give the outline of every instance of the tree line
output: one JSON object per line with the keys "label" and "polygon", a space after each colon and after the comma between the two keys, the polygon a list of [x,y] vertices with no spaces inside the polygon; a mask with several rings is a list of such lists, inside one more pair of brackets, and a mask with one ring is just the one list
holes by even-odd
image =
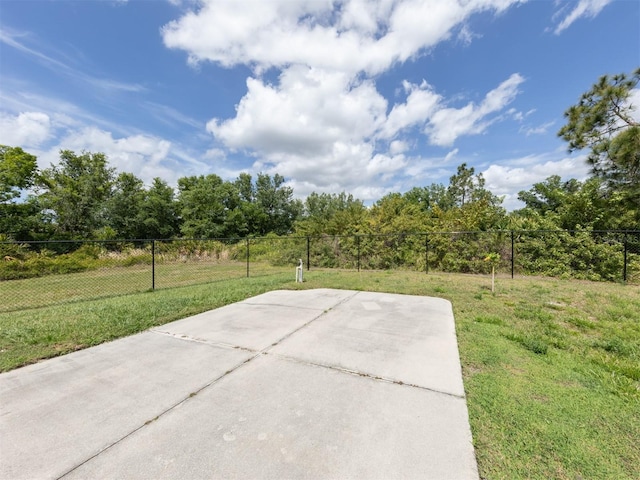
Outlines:
{"label": "tree line", "polygon": [[158,177],[148,187],[132,173],[115,171],[103,153],[61,151],[59,163],[40,171],[35,156],[18,147],[0,146],[0,234],[2,238],[19,241],[73,239],[94,239],[239,238],[270,235],[323,235],[379,234],[404,232],[514,230],[599,230],[640,228],[640,126],[634,119],[628,98],[640,79],[639,68],[631,75],[604,76],[565,113],[567,122],[557,134],[567,142],[569,151],[589,149],[588,161],[592,167],[592,176],[583,182],[573,179],[564,182],[556,174],[518,194],[525,207],[509,213],[502,207],[502,199],[487,190],[483,176],[465,164],[460,165],[448,183],[416,187],[406,192],[388,194],[369,207],[348,193],[312,193],[304,201],[294,198],[294,193],[281,175],[260,173],[255,178],[243,172],[234,181],[224,180],[215,174],[181,177],[175,189]]}
{"label": "tree line", "polygon": [[[369,207],[349,194],[311,193],[304,201],[294,198],[294,193],[281,175],[258,174],[256,178],[242,172],[234,181],[227,181],[214,174],[179,178],[176,190],[158,177],[148,187],[132,173],[114,171],[103,153],[61,151],[59,164],[38,172],[35,158],[18,147],[1,146],[3,187],[0,193],[0,232],[8,239],[20,241],[43,240],[94,239],[240,238],[270,234],[325,235],[378,234],[406,232],[452,231],[587,229],[600,230],[637,228],[640,223],[639,203],[628,201],[627,195],[619,189],[610,187],[605,179],[596,175],[584,181],[573,179],[564,182],[556,174],[518,194],[525,207],[509,213],[502,207],[502,199],[486,189],[484,176],[465,164],[459,166],[447,185],[439,184],[413,188],[407,192],[388,194]],[[38,192],[21,199],[21,188]]]}
{"label": "tree line", "polygon": [[[215,174],[179,178],[176,190],[160,178],[154,178],[151,185],[147,186],[132,173],[120,172],[109,166],[107,157],[101,153],[61,151],[59,163],[41,171],[37,169],[36,158],[18,147],[0,146],[2,184],[1,199],[0,233],[18,241],[76,239],[164,239],[176,237],[199,238],[223,238],[265,235],[272,232],[281,235],[291,232],[293,224],[302,213],[302,202],[293,198],[293,192],[281,175],[258,174],[255,179],[243,172],[233,181],[225,181]],[[35,193],[21,199],[21,189],[31,188]]]}

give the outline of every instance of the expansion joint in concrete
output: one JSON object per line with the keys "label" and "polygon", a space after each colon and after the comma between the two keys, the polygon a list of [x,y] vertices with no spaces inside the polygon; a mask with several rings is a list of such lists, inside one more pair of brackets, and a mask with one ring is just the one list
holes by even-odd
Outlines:
{"label": "expansion joint in concrete", "polygon": [[344,368],[339,366],[309,361],[290,356],[267,352],[262,353],[273,356],[283,360],[299,364],[328,369],[351,375],[369,379],[375,381],[393,384],[406,387],[414,388],[427,391],[438,394],[465,400],[465,396],[441,390],[431,388],[420,385],[404,382],[400,380],[370,374],[356,370]]}

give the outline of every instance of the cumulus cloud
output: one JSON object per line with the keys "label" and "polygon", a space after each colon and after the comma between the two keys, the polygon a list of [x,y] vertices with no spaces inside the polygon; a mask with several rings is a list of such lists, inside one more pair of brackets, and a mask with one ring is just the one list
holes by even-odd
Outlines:
{"label": "cumulus cloud", "polygon": [[189,11],[179,19],[169,23],[161,30],[166,47],[187,51],[192,65],[204,61],[212,61],[228,67],[242,64],[281,68],[291,64],[302,64],[354,73],[361,71],[373,74],[382,72],[396,62],[402,62],[449,37],[452,30],[473,14],[485,11],[500,12],[523,0],[486,0],[426,2],[419,0],[379,1],[350,0],[339,2],[308,0],[271,0],[267,2],[252,2],[250,9],[245,2],[230,2],[222,0],[203,1],[199,9]]}
{"label": "cumulus cloud", "polygon": [[254,168],[277,172],[287,177],[300,179],[322,191],[330,185],[342,185],[342,189],[355,188],[364,183],[382,182],[404,169],[409,161],[404,155],[410,145],[401,137],[405,130],[416,126],[427,131],[432,143],[442,146],[451,145],[459,136],[483,132],[496,118],[491,116],[512,101],[523,78],[516,73],[487,94],[479,105],[471,104],[460,110],[445,107],[443,98],[426,81],[418,85],[404,82],[405,100],[395,104],[389,109],[387,100],[381,96],[371,79],[358,80],[342,72],[295,65],[283,70],[276,84],[270,84],[262,79],[252,77],[247,80],[247,92],[237,105],[236,116],[228,119],[215,118],[208,122],[207,130],[227,149],[246,152],[258,158]]}
{"label": "cumulus cloud", "polygon": [[585,180],[589,175],[589,168],[585,160],[585,156],[567,157],[559,157],[552,154],[539,156],[528,156],[507,161],[500,164],[493,164],[486,169],[482,173],[486,181],[486,187],[496,195],[505,197],[503,205],[509,210],[523,207],[522,203],[516,198],[519,191],[530,189],[533,184],[541,182],[553,175],[558,175],[564,179],[575,178],[579,180]]}
{"label": "cumulus cloud", "polygon": [[[577,20],[584,17],[592,18],[598,15],[604,7],[614,0],[579,0],[570,12],[565,15],[555,28],[554,33],[559,34],[565,30]],[[575,2],[571,2],[572,6]]]}
{"label": "cumulus cloud", "polygon": [[435,112],[429,119],[425,132],[429,137],[431,143],[440,146],[451,146],[456,139],[462,135],[472,135],[482,133],[499,118],[491,115],[500,111],[506,106],[513,101],[518,92],[518,87],[525,80],[520,74],[515,73],[493,90],[488,93],[480,104],[469,103],[461,108],[443,108]]}
{"label": "cumulus cloud", "polygon": [[50,118],[47,114],[40,112],[24,112],[17,115],[0,112],[0,144],[24,147],[22,148],[37,147],[49,138],[51,130],[51,123]]}
{"label": "cumulus cloud", "polygon": [[270,85],[257,78],[248,78],[247,83],[247,93],[238,104],[236,116],[228,120],[212,119],[207,125],[208,130],[229,148],[240,149],[253,149],[267,155],[284,154],[313,155],[330,151],[334,143],[370,137],[384,118],[387,103],[369,80],[352,85],[350,77],[340,72],[332,72],[300,66],[293,66],[281,73],[279,85]]}
{"label": "cumulus cloud", "polygon": [[[277,85],[268,84],[259,78],[248,78],[247,84],[248,91],[237,106],[235,117],[226,120],[214,118],[207,124],[207,128],[221,144],[230,149],[246,151],[260,159],[253,167],[280,173],[290,178],[301,178],[321,191],[329,185],[340,184],[342,189],[384,180],[404,169],[409,164],[404,154],[410,146],[401,138],[396,138],[403,130],[418,125],[421,129],[428,121],[428,132],[433,144],[449,146],[460,136],[481,132],[497,119],[489,116],[505,107],[517,93],[517,87],[523,80],[521,76],[514,74],[494,90],[490,91],[479,105],[469,104],[464,111],[447,108],[442,105],[442,98],[425,81],[421,85],[403,84],[407,100],[394,105],[386,115],[387,102],[377,91],[371,80],[355,81],[341,72],[333,72],[301,66],[293,66],[284,70]],[[457,149],[445,157],[445,163],[457,153]]]}
{"label": "cumulus cloud", "polygon": [[419,86],[405,81],[403,86],[408,95],[405,103],[398,104],[394,105],[387,118],[381,130],[381,138],[391,138],[403,129],[417,124],[421,125],[436,112],[442,99],[442,97],[433,91],[432,87],[425,81]]}
{"label": "cumulus cloud", "polygon": [[[130,172],[142,179],[144,183],[151,184],[154,177],[159,177],[171,184],[176,184],[178,178],[185,175],[185,164],[197,162],[166,140],[150,135],[139,134],[116,138],[111,132],[94,127],[84,127],[76,130],[68,129],[55,145],[50,145],[43,148],[32,148],[28,150],[37,156],[39,168],[47,168],[59,162],[59,151],[69,149],[79,154],[83,151],[104,153],[108,159],[110,167],[114,167],[119,172]],[[202,169],[204,165],[200,164],[197,169]]]}
{"label": "cumulus cloud", "polygon": [[396,154],[403,153],[409,149],[409,144],[405,141],[399,140],[395,140],[390,143],[389,148],[389,152],[392,154]]}
{"label": "cumulus cloud", "polygon": [[[439,43],[452,38],[468,43],[475,38],[467,24],[469,17],[480,12],[499,13],[520,2],[516,0],[426,1],[418,0],[348,0],[339,2],[315,0],[252,2],[250,9],[243,1],[206,0],[163,27],[162,36],[166,47],[185,51],[192,66],[209,61],[227,68],[245,64],[254,70],[246,82],[247,92],[237,103],[235,116],[228,118],[212,118],[206,125],[216,142],[216,147],[255,157],[253,169],[281,173],[304,191],[325,191],[329,188],[374,194],[377,187],[410,168],[414,161],[408,153],[416,145],[406,141],[411,132],[423,132],[433,146],[450,146],[461,136],[481,133],[497,120],[500,111],[513,101],[524,78],[515,73],[484,97],[481,103],[455,108],[426,81],[401,83],[402,98],[392,104],[377,90],[376,77],[398,64],[424,54]],[[269,81],[262,75],[268,70],[277,76]]]}
{"label": "cumulus cloud", "polygon": [[166,180],[175,180],[176,173],[165,163],[171,148],[171,142],[154,136],[140,134],[118,138],[114,138],[111,132],[106,131],[93,127],[88,127],[77,131],[69,132],[60,143],[62,148],[80,152],[84,150],[88,151],[105,153],[108,157],[110,166],[114,167],[121,172],[130,172],[141,178],[146,183],[150,183],[153,178],[158,176]]}

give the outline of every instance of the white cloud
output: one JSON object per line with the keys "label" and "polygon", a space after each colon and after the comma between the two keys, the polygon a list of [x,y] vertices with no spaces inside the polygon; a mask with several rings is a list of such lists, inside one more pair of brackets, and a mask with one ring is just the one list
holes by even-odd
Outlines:
{"label": "white cloud", "polygon": [[[208,122],[207,129],[221,145],[228,149],[250,154],[257,159],[252,169],[279,173],[288,178],[295,178],[302,185],[312,185],[322,192],[329,185],[340,184],[343,188],[353,190],[362,184],[373,185],[385,183],[393,175],[400,175],[412,162],[405,156],[410,146],[402,137],[404,131],[417,125],[421,130],[428,123],[433,144],[449,145],[459,136],[480,132],[497,119],[488,117],[504,108],[515,96],[522,77],[516,74],[488,93],[480,105],[469,104],[468,109],[458,111],[452,127],[447,124],[452,109],[443,108],[441,97],[424,81],[420,86],[404,81],[405,101],[394,105],[387,114],[387,102],[380,94],[371,80],[356,80],[346,73],[295,65],[284,70],[275,85],[258,78],[248,78],[247,92],[236,107],[236,116],[227,120],[215,118]],[[449,161],[458,153],[455,148],[442,161]],[[446,132],[447,128],[453,128],[454,132]]]}
{"label": "white cloud", "polygon": [[629,97],[627,101],[630,106],[632,110],[631,113],[632,118],[637,122],[640,122],[640,89],[636,88],[636,89],[631,90]]}
{"label": "white cloud", "polygon": [[[297,188],[325,191],[338,185],[340,190],[373,192],[395,175],[403,176],[416,160],[407,154],[416,144],[405,141],[413,130],[425,132],[434,145],[450,146],[460,136],[480,133],[497,120],[499,112],[512,101],[523,78],[516,73],[488,94],[478,106],[472,103],[461,109],[448,108],[449,102],[424,80],[419,85],[403,81],[404,99],[392,105],[377,91],[376,76],[396,65],[423,54],[439,43],[457,34],[459,40],[468,43],[475,38],[466,23],[471,16],[480,12],[500,13],[521,0],[468,0],[460,1],[388,0],[364,1],[273,0],[260,2],[235,1],[207,0],[162,28],[163,41],[168,48],[184,50],[191,65],[209,61],[227,67],[247,64],[255,74],[246,80],[247,91],[237,104],[235,116],[228,118],[211,118],[206,127],[215,139],[217,148],[252,156],[255,160],[253,170],[279,173],[293,179]],[[279,75],[271,84],[261,76],[269,68]],[[445,162],[456,155],[454,150]]]}
{"label": "white cloud", "polygon": [[456,148],[449,152],[448,152],[444,159],[444,162],[447,163],[451,161],[456,158],[457,155],[460,149]]}
{"label": "white cloud", "polygon": [[426,119],[430,117],[437,109],[442,98],[434,92],[431,86],[424,82],[419,86],[411,84],[405,81],[403,85],[408,94],[407,98],[405,103],[394,105],[381,131],[381,138],[391,138],[400,131],[410,126],[418,124],[423,125]]}
{"label": "white cloud", "polygon": [[473,14],[484,11],[500,12],[522,0],[423,1],[419,0],[381,0],[372,2],[349,0],[335,4],[330,1],[304,0],[273,0],[261,2],[251,2],[249,7],[245,1],[204,0],[200,9],[187,12],[179,19],[164,26],[162,33],[166,47],[186,50],[193,65],[203,61],[212,61],[225,66],[244,64],[266,68],[300,64],[355,73],[362,71],[371,74],[380,73],[396,62],[403,62],[449,37],[453,28],[461,24]]}
{"label": "white cloud", "polygon": [[223,160],[226,158],[226,154],[224,150],[222,149],[217,148],[213,148],[206,151],[204,156],[208,159],[219,160]]}
{"label": "white cloud", "polygon": [[559,22],[554,31],[555,34],[559,34],[565,30],[577,20],[583,17],[592,18],[596,17],[600,13],[603,8],[614,0],[579,0],[572,10]]}
{"label": "white cloud", "polygon": [[[107,154],[110,166],[116,168],[118,172],[131,172],[148,184],[157,176],[175,186],[179,177],[212,172],[210,157],[203,159],[189,149],[157,136],[138,131],[129,125],[110,121],[53,96],[44,96],[29,91],[29,85],[3,78],[4,91],[0,92],[0,102],[3,108],[0,112],[0,144],[20,146],[38,157],[39,168],[46,168],[59,162],[59,151],[68,149],[79,153],[84,150],[95,153],[99,152]],[[148,108],[154,108],[166,116],[174,116],[177,123],[197,123],[188,117],[182,116],[173,109],[157,104],[148,104]],[[224,161],[224,151],[219,159]]]}
{"label": "white cloud", "polygon": [[87,124],[97,125],[105,129],[125,135],[131,128],[116,122],[112,122],[92,113],[82,109],[71,103],[53,96],[41,95],[29,90],[29,85],[12,85],[12,79],[3,77],[3,87],[7,88],[6,92],[0,91],[0,103],[3,109],[0,114],[5,116],[18,115],[18,112],[37,112],[49,116],[52,131],[56,137],[58,131],[64,132],[68,129],[77,129]]}
{"label": "white cloud", "polygon": [[395,140],[390,143],[389,148],[389,152],[392,154],[398,154],[406,152],[410,147],[409,144],[405,141],[397,140]]}
{"label": "white cloud", "polygon": [[12,146],[19,146],[24,148],[37,147],[48,139],[51,133],[51,123],[50,118],[47,114],[40,112],[24,112],[16,115],[0,112],[0,144]]}
{"label": "white cloud", "polygon": [[450,152],[444,157],[412,157],[407,159],[408,166],[404,169],[405,180],[402,190],[406,190],[419,185],[428,185],[434,183],[445,183],[454,171],[451,171],[451,165],[447,165],[448,160],[457,154],[455,148],[454,151]]}
{"label": "white cloud", "polygon": [[70,132],[61,142],[61,148],[72,150],[76,152],[86,151],[106,153],[110,166],[114,167],[120,172],[130,172],[142,179],[146,183],[150,183],[153,178],[158,176],[166,180],[175,180],[176,173],[165,164],[172,145],[169,141],[148,135],[135,135],[115,139],[111,133],[94,127],[89,127],[78,131]]}
{"label": "white cloud", "polygon": [[265,155],[280,154],[313,155],[330,151],[335,142],[345,142],[355,139],[359,141],[372,135],[385,118],[386,101],[376,90],[372,82],[368,81],[353,84],[348,76],[339,72],[331,72],[296,65],[282,72],[278,86],[266,84],[261,80],[250,77],[247,81],[248,91],[237,106],[237,113],[234,118],[226,120],[213,119],[206,125],[209,131],[229,148],[255,150]]}
{"label": "white cloud", "polygon": [[519,130],[525,133],[526,136],[535,135],[539,135],[548,133],[549,128],[551,128],[555,123],[555,121],[551,121],[542,124],[536,127],[528,126],[530,127],[524,127]]}
{"label": "white cloud", "polygon": [[[439,163],[451,161],[459,152],[455,148],[445,156],[427,161],[409,154],[418,142],[407,142],[411,130],[424,131],[435,145],[450,145],[460,136],[483,132],[513,99],[523,79],[516,73],[484,97],[480,104],[471,103],[457,110],[428,83],[403,82],[404,98],[391,106],[376,88],[376,76],[397,64],[427,52],[432,47],[453,36],[465,42],[474,40],[465,22],[474,14],[483,11],[499,13],[521,0],[478,0],[426,2],[422,0],[351,0],[340,2],[309,0],[274,0],[248,3],[212,0],[199,3],[179,2],[182,7],[191,9],[162,29],[165,46],[185,50],[192,65],[208,60],[224,66],[247,65],[256,73],[246,80],[247,91],[237,104],[235,115],[229,118],[212,118],[205,127],[217,141],[199,160],[164,139],[111,125],[78,109],[40,99],[15,97],[24,104],[38,104],[49,117],[49,131],[56,130],[56,145],[40,145],[51,137],[31,117],[29,135],[40,146],[42,163],[57,162],[59,149],[104,152],[117,170],[131,172],[148,183],[158,175],[172,183],[191,168],[207,172],[214,164],[217,171],[233,172],[230,152],[239,151],[256,159],[252,170],[283,174],[307,191],[347,190],[369,201],[389,192],[389,183],[415,172],[428,179]],[[42,46],[32,34],[6,34],[0,40],[58,72],[76,75],[75,60]],[[142,105],[163,121],[198,128],[198,121],[180,114],[168,106],[143,101]],[[82,74],[77,77],[103,91],[140,92],[144,87]],[[278,78],[271,83],[259,74],[274,66]],[[455,122],[455,132],[445,132],[449,121]]]}
{"label": "white cloud", "polygon": [[486,188],[496,195],[506,197],[503,206],[509,210],[523,207],[517,198],[518,191],[529,190],[533,184],[541,182],[553,175],[558,175],[566,180],[573,178],[583,181],[589,176],[589,168],[585,160],[585,156],[567,157],[561,157],[556,153],[533,156],[529,156],[504,162],[500,164],[493,164],[486,169],[482,173],[486,181]]}
{"label": "white cloud", "polygon": [[443,108],[434,113],[429,119],[425,132],[429,137],[431,143],[440,146],[451,146],[457,138],[463,135],[471,135],[483,133],[493,122],[497,121],[499,117],[491,117],[491,114],[497,113],[514,100],[518,92],[518,87],[525,80],[520,74],[515,73],[493,90],[488,93],[480,104],[469,103],[461,108]]}
{"label": "white cloud", "polygon": [[331,185],[342,185],[342,189],[355,188],[363,182],[372,182],[402,168],[404,164],[401,154],[406,145],[401,142],[395,144],[393,153],[385,155],[375,151],[372,139],[386,120],[387,102],[377,91],[371,81],[356,82],[344,73],[293,65],[282,72],[277,85],[266,84],[261,79],[251,78],[247,80],[248,91],[237,106],[236,117],[227,120],[211,119],[206,128],[228,149],[247,151],[259,158],[253,169],[282,174],[288,178],[297,178],[299,185],[311,186],[320,191]]}
{"label": "white cloud", "polygon": [[[83,151],[104,153],[107,157],[110,167],[115,167],[118,172],[127,172],[132,173],[141,179],[148,185],[152,183],[153,178],[158,177],[175,186],[178,178],[186,175],[184,164],[196,162],[183,152],[173,146],[169,141],[150,135],[133,135],[114,139],[113,133],[94,127],[86,127],[78,130],[68,130],[56,145],[43,149],[30,149],[30,153],[36,154],[40,168],[47,168],[59,162],[59,150],[71,150],[79,154]],[[201,171],[205,164],[200,164],[195,166]],[[175,159],[181,160],[180,165]]]}
{"label": "white cloud", "polygon": [[457,40],[461,43],[466,46],[470,45],[474,39],[483,37],[482,36],[473,32],[469,29],[468,25],[464,24],[461,28],[457,36]]}

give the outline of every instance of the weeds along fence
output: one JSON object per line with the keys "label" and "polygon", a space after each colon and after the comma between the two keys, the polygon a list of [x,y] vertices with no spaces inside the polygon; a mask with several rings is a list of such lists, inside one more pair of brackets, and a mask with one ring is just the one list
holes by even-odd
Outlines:
{"label": "weeds along fence", "polygon": [[68,302],[192,285],[239,278],[288,273],[294,278],[294,268],[301,259],[307,270],[330,268],[353,270],[379,270],[404,269],[425,272],[488,274],[492,266],[487,257],[491,254],[499,254],[496,271],[503,276],[536,275],[640,284],[640,231],[582,231],[506,231],[402,233],[374,235],[270,236],[258,238],[78,241],[0,242],[0,313]]}

